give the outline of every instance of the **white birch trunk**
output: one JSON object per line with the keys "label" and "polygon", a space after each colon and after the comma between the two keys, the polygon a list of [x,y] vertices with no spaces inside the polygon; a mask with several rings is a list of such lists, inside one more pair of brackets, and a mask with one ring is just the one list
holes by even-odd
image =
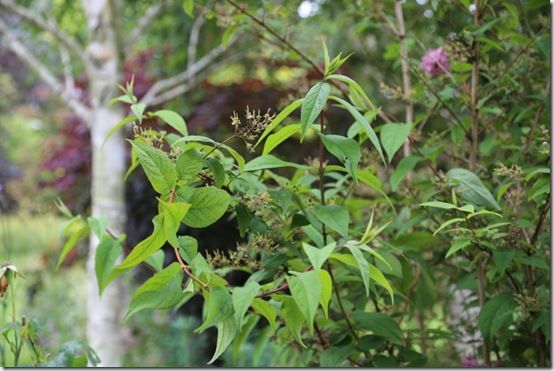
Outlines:
{"label": "white birch trunk", "polygon": [[[115,93],[120,80],[114,31],[112,25],[112,17],[108,0],[83,0],[82,2],[87,18],[90,38],[87,53],[91,59],[92,68],[88,71],[89,77],[89,91],[93,108],[93,116],[89,121],[93,153],[92,196],[92,217],[107,217],[109,229],[116,235],[123,232],[125,221],[124,179],[125,165],[125,147],[121,133],[116,133],[102,146],[109,130],[123,118],[122,110],[108,106]],[[121,280],[115,280],[108,286],[100,298],[95,273],[95,254],[98,240],[94,235],[91,239],[87,267],[88,300],[87,305],[87,337],[89,345],[95,350],[101,361],[100,365],[106,367],[116,367],[121,366],[124,347],[122,339],[121,322],[124,308],[126,304]]]}

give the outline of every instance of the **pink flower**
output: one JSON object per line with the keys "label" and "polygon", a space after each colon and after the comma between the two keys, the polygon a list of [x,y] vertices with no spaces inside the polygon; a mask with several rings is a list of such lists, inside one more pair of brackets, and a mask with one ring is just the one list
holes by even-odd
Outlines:
{"label": "pink flower", "polygon": [[438,76],[450,71],[450,64],[447,53],[441,48],[431,49],[424,55],[420,68],[425,71],[432,76]]}

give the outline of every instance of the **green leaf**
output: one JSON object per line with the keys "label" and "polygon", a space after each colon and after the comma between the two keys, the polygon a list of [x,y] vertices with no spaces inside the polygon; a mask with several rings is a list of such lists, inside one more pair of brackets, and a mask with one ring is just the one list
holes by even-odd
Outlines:
{"label": "green leaf", "polygon": [[300,131],[300,124],[294,124],[292,125],[288,125],[284,127],[274,134],[270,135],[265,142],[262,154],[267,155],[283,142]]}
{"label": "green leaf", "polygon": [[442,230],[447,227],[455,223],[462,222],[463,222],[467,219],[463,218],[454,218],[442,223],[439,227],[439,228],[434,231],[433,236],[437,234]]}
{"label": "green leaf", "polygon": [[322,43],[324,62],[324,75],[327,76],[329,72],[330,64],[330,59],[328,49],[323,39],[322,38]]}
{"label": "green leaf", "polygon": [[375,266],[371,264],[369,264],[369,272],[370,278],[374,280],[375,282],[387,290],[391,298],[392,303],[394,303],[394,293],[392,288],[390,284],[382,272]]}
{"label": "green leaf", "polygon": [[266,301],[259,298],[255,298],[252,302],[252,307],[255,312],[263,316],[268,322],[271,328],[273,333],[275,332],[276,328],[276,312],[272,305]]}
{"label": "green leaf", "polygon": [[306,348],[306,346],[303,342],[301,336],[301,328],[305,320],[303,313],[300,310],[295,300],[292,297],[284,296],[281,311],[282,316],[285,321],[285,325],[293,337],[302,347]]}
{"label": "green leaf", "polygon": [[493,260],[499,274],[504,274],[505,270],[510,266],[515,255],[515,251],[494,251],[493,256]]}
{"label": "green leaf", "polygon": [[311,333],[313,333],[313,321],[319,304],[321,293],[321,284],[318,271],[307,271],[294,276],[287,277],[287,281],[292,295],[304,317],[306,320]]}
{"label": "green leaf", "polygon": [[354,107],[349,103],[338,97],[330,96],[330,98],[338,103],[348,111],[353,117],[362,127],[368,138],[378,152],[382,160],[385,165],[387,164],[382,151],[381,145],[378,138],[367,119]]}
{"label": "green leaf", "polygon": [[369,271],[369,264],[363,255],[362,251],[358,248],[353,246],[348,246],[348,248],[352,254],[356,261],[362,278],[363,283],[365,288],[366,296],[369,297],[369,282],[370,278]]}
{"label": "green leaf", "polygon": [[257,157],[249,162],[245,165],[244,170],[248,172],[253,171],[268,169],[287,167],[291,167],[306,170],[311,168],[309,166],[297,164],[292,162],[283,161],[276,157],[268,154]]}
{"label": "green leaf", "polygon": [[398,186],[404,178],[406,174],[413,170],[417,164],[423,159],[418,156],[409,156],[401,159],[396,168],[394,172],[390,177],[389,181],[393,191],[398,191]]}
{"label": "green leaf", "polygon": [[129,269],[139,264],[163,246],[162,245],[167,241],[163,229],[163,215],[158,215],[153,219],[154,229],[151,235],[139,243],[123,261],[120,265],[115,268],[119,271]]}
{"label": "green leaf", "polygon": [[96,249],[95,258],[95,270],[100,294],[101,294],[109,282],[112,271],[116,263],[116,261],[123,251],[123,248],[120,242],[110,237],[106,236],[102,240]]}
{"label": "green leaf", "polygon": [[186,14],[191,18],[193,18],[194,0],[184,0],[183,3],[183,9]]}
{"label": "green leaf", "polygon": [[321,283],[321,289],[320,304],[323,310],[325,318],[328,318],[328,308],[329,304],[332,294],[332,281],[330,275],[327,271],[322,269],[323,270],[319,270],[319,276]]}
{"label": "green leaf", "polygon": [[229,44],[229,43],[236,32],[239,28],[238,26],[234,25],[230,26],[224,31],[224,32],[222,36],[221,43],[224,48],[227,48]]}
{"label": "green leaf", "polygon": [[173,247],[178,248],[179,244],[176,234],[178,232],[181,222],[191,207],[191,203],[179,202],[168,203],[161,200],[159,200],[160,214],[164,215],[163,216],[163,229],[166,239]]}
{"label": "green leaf", "polygon": [[163,269],[164,259],[165,261],[165,255],[163,251],[164,250],[158,250],[146,259],[145,260],[146,263],[151,266],[154,270],[159,271]]}
{"label": "green leaf", "polygon": [[125,320],[137,312],[144,309],[170,309],[179,303],[185,296],[181,288],[181,284],[183,279],[183,273],[178,263],[174,262],[166,268],[155,274],[136,290],[131,299],[128,311],[125,317]]}
{"label": "green leaf", "polygon": [[252,315],[249,315],[246,320],[246,322],[239,332],[234,341],[231,349],[231,353],[233,362],[233,365],[240,366],[239,359],[240,352],[250,334],[258,322],[260,317]]}
{"label": "green leaf", "polygon": [[443,209],[448,210],[453,209],[457,209],[459,208],[455,205],[449,203],[438,201],[430,201],[432,202],[427,202],[420,204],[420,206],[427,207],[431,207]]}
{"label": "green leaf", "polygon": [[177,180],[177,173],[174,165],[165,152],[150,145],[137,140],[130,141],[137,152],[138,159],[144,170],[146,175],[155,191],[161,194],[169,193],[175,185]]}
{"label": "green leaf", "polygon": [[403,345],[403,339],[402,332],[396,321],[389,316],[383,313],[370,313],[357,311],[352,314],[352,318],[363,328],[372,332],[376,335],[384,337],[391,341],[393,343],[399,345]]}
{"label": "green leaf", "polygon": [[303,248],[311,264],[315,271],[318,271],[329,257],[335,248],[337,243],[333,242],[322,248],[318,248],[310,245],[306,243],[303,243]]}
{"label": "green leaf", "polygon": [[371,101],[367,95],[358,83],[354,80],[344,75],[337,74],[333,74],[333,75],[328,76],[328,79],[340,81],[348,85],[350,89],[354,90],[357,93],[363,98],[370,107],[374,107]]}
{"label": "green leaf", "polygon": [[411,124],[388,123],[381,128],[380,136],[382,145],[389,158],[389,163],[391,162],[394,155],[402,146],[407,139],[410,133],[411,128]]}
{"label": "green leaf", "polygon": [[204,295],[205,301],[204,308],[206,312],[206,320],[193,332],[200,333],[210,327],[218,324],[229,318],[233,319],[233,307],[232,298],[228,291],[223,287],[217,286]]}
{"label": "green leaf", "polygon": [[108,132],[102,144],[102,148],[107,141],[116,131],[120,129],[124,126],[132,122],[137,121],[137,117],[134,116],[130,116],[123,119],[111,128]]}
{"label": "green leaf", "polygon": [[203,167],[203,160],[202,155],[193,149],[182,153],[176,160],[176,170],[178,179],[187,180],[191,179],[197,176]]}
{"label": "green leaf", "polygon": [[129,176],[140,164],[138,160],[138,158],[136,150],[133,148],[131,148],[131,163],[124,177],[124,181],[128,181],[127,180]]}
{"label": "green leaf", "polygon": [[329,84],[322,82],[318,82],[308,91],[301,108],[301,138],[303,138],[309,128],[314,122],[320,114],[326,105],[330,89]]}
{"label": "green leaf", "polygon": [[157,116],[184,136],[188,136],[188,132],[185,121],[179,114],[173,111],[167,110],[160,110],[153,113],[156,117]]}
{"label": "green leaf", "polygon": [[190,203],[192,205],[184,218],[183,222],[188,226],[195,228],[204,228],[214,223],[222,217],[226,211],[230,202],[230,195],[225,191],[212,186],[194,189],[186,198],[182,199],[182,201]]}
{"label": "green leaf", "polygon": [[218,334],[216,344],[216,349],[211,359],[207,364],[212,364],[228,347],[231,343],[237,334],[239,329],[234,318],[230,317],[225,320],[217,324],[217,328]]}
{"label": "green leaf", "polygon": [[488,209],[501,210],[495,199],[489,191],[475,174],[465,169],[458,168],[452,169],[445,174],[451,185],[456,186],[458,193],[467,201],[477,206],[481,206]]}
{"label": "green leaf", "polygon": [[76,216],[72,218],[64,229],[64,236],[68,238],[62,249],[56,265],[56,269],[59,269],[60,265],[64,260],[67,255],[74,247],[79,241],[87,236],[89,232],[89,226],[81,216]]}
{"label": "green leaf", "polygon": [[344,363],[352,353],[356,351],[356,348],[351,344],[347,345],[338,347],[334,346],[328,348],[319,354],[320,358],[320,362],[319,366],[323,368],[338,368],[344,366]]}
{"label": "green leaf", "polygon": [[339,233],[341,236],[346,238],[348,235],[348,228],[350,217],[347,210],[344,206],[336,205],[316,205],[314,208],[315,216],[318,220],[326,225],[333,230]]}
{"label": "green leaf", "polygon": [[205,161],[208,167],[212,173],[214,182],[214,184],[217,188],[221,188],[225,181],[225,170],[221,162],[214,158],[209,158]]}
{"label": "green leaf", "polygon": [[300,99],[291,103],[280,112],[272,121],[266,128],[254,146],[255,149],[275,128],[295,110],[300,107],[303,103],[305,99]]}
{"label": "green leaf", "polygon": [[323,143],[329,152],[335,156],[338,160],[342,162],[355,181],[357,183],[357,167],[361,157],[361,153],[359,145],[356,140],[337,135],[326,135],[320,134]]}
{"label": "green leaf", "polygon": [[141,123],[143,118],[143,114],[146,107],[146,105],[142,103],[139,103],[131,105],[130,109],[135,115],[138,119],[139,123]]}
{"label": "green leaf", "polygon": [[226,150],[235,160],[238,166],[240,171],[243,171],[245,162],[244,158],[236,151],[232,148],[222,143],[217,142],[212,139],[202,136],[194,135],[190,135],[179,139],[174,142],[173,147],[182,142],[193,142],[208,143],[215,147]]}
{"label": "green leaf", "polygon": [[358,177],[361,182],[373,189],[381,195],[387,202],[393,211],[395,214],[396,212],[394,206],[389,198],[386,193],[382,190],[382,186],[380,180],[373,174],[367,168],[362,170],[358,171]]}
{"label": "green leaf", "polygon": [[186,263],[191,264],[193,260],[196,256],[198,252],[198,244],[197,240],[193,237],[189,236],[180,236],[178,238],[180,255],[182,256]]}
{"label": "green leaf", "polygon": [[468,246],[471,242],[471,238],[456,238],[452,243],[450,248],[447,253],[445,257],[445,259],[447,259],[452,255],[463,249]]}
{"label": "green leaf", "polygon": [[106,231],[107,222],[107,218],[102,216],[97,218],[91,217],[87,217],[87,222],[91,231],[100,239],[102,239]]}
{"label": "green leaf", "polygon": [[513,321],[513,313],[518,306],[511,293],[502,293],[488,300],[482,309],[479,314],[478,321],[479,327],[483,336],[487,339],[491,339],[493,336],[498,335],[498,331],[507,326]]}
{"label": "green leaf", "polygon": [[232,292],[232,299],[235,319],[238,327],[241,330],[243,319],[246,313],[252,302],[257,295],[260,289],[260,286],[257,282],[251,281],[246,283],[243,287],[235,287]]}

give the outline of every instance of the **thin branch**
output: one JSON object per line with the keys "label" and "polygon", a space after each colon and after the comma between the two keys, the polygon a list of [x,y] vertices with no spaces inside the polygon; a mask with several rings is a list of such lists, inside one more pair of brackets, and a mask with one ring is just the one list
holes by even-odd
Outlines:
{"label": "thin branch", "polygon": [[57,27],[57,25],[49,21],[32,11],[24,7],[17,4],[11,0],[0,0],[0,6],[25,19],[36,26],[49,33],[53,36],[70,50],[78,56],[87,67],[89,66],[89,60],[86,55],[84,48],[80,45],[78,41]]}
{"label": "thin branch", "polygon": [[[469,169],[474,172],[476,168],[478,147],[479,123],[479,110],[477,106],[478,100],[478,89],[479,67],[479,61],[480,55],[479,42],[474,38],[472,48],[472,57],[473,59],[471,77],[471,136],[470,159]],[[478,27],[480,23],[480,5],[478,0],[475,0],[474,24]]]}
{"label": "thin branch", "polygon": [[143,34],[148,27],[152,24],[157,17],[165,7],[167,3],[164,1],[159,1],[158,3],[148,8],[145,12],[143,16],[138,22],[136,27],[134,28],[126,42],[125,54],[129,53],[132,47]]}
{"label": "thin branch", "polygon": [[64,80],[65,88],[67,92],[73,96],[75,96],[75,83],[72,71],[70,56],[66,48],[60,45],[59,52],[61,61],[63,66]]}
{"label": "thin branch", "polygon": [[10,30],[9,26],[0,18],[0,33],[4,35],[4,41],[7,47],[13,51],[21,60],[35,71],[39,76],[49,87],[56,94],[64,101],[75,114],[85,121],[89,121],[90,113],[90,109],[69,93],[48,68],[33,55],[19,40]]}
{"label": "thin branch", "polygon": [[212,5],[213,1],[210,2],[197,17],[193,23],[190,33],[188,46],[187,53],[187,68],[189,68],[196,62],[198,43],[200,32],[202,26],[205,22],[206,18],[205,17],[205,13],[210,6]]}
{"label": "thin branch", "polygon": [[161,94],[151,98],[148,104],[154,106],[170,100],[178,96],[186,93],[194,88],[204,80],[210,72],[231,61],[238,58],[242,53],[238,53],[221,60],[217,63],[213,64],[200,73],[194,76],[189,80],[179,85],[177,85],[172,88]]}
{"label": "thin branch", "polygon": [[[212,49],[209,53],[208,53],[192,65],[187,68],[182,72],[174,76],[156,82],[148,91],[142,99],[141,102],[147,105],[151,104],[155,97],[159,95],[164,90],[173,88],[178,85],[187,82],[221,55],[225,50],[224,46],[220,45]],[[237,40],[236,39],[229,41],[232,43]]]}

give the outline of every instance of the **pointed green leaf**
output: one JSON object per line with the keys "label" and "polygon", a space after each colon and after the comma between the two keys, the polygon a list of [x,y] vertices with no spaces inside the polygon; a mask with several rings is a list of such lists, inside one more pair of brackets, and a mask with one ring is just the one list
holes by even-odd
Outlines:
{"label": "pointed green leaf", "polygon": [[163,215],[158,215],[153,219],[154,229],[151,235],[139,243],[122,262],[116,269],[120,271],[129,269],[139,264],[156,251],[167,241],[163,229]]}
{"label": "pointed green leaf", "polygon": [[186,215],[183,221],[186,225],[195,228],[204,228],[214,223],[221,218],[226,211],[230,202],[230,196],[226,191],[210,186],[195,189],[184,197],[180,197],[181,193],[178,193],[178,198],[183,201],[192,204]]}
{"label": "pointed green leaf", "polygon": [[239,330],[235,320],[233,317],[230,317],[225,320],[217,324],[217,328],[218,334],[216,344],[216,349],[214,354],[208,364],[212,364],[228,347],[236,336]]}
{"label": "pointed green leaf", "polygon": [[108,236],[105,236],[97,247],[95,255],[95,270],[100,294],[101,294],[110,280],[110,276],[118,258],[123,253],[123,248],[120,242]]}
{"label": "pointed green leaf", "polygon": [[309,90],[302,104],[301,113],[301,137],[303,138],[310,126],[312,125],[324,108],[326,104],[330,90],[329,84],[322,82],[318,82]]}
{"label": "pointed green leaf", "polygon": [[352,255],[356,260],[362,279],[365,288],[366,296],[369,297],[369,281],[370,279],[369,264],[363,255],[362,251],[358,247],[352,246],[348,246],[348,248],[352,254]]}
{"label": "pointed green leaf", "polygon": [[275,128],[295,110],[300,107],[303,103],[305,99],[300,99],[291,103],[280,112],[272,121],[266,128],[254,146],[255,149]]}
{"label": "pointed green leaf", "polygon": [[102,148],[107,141],[116,131],[120,129],[124,126],[132,122],[137,121],[137,117],[135,116],[131,116],[123,119],[111,128],[108,132],[102,144]]}
{"label": "pointed green leaf", "polygon": [[491,210],[501,210],[495,199],[479,178],[473,173],[465,169],[456,168],[450,170],[445,174],[451,185],[455,186],[459,194],[467,201],[477,206],[481,206]]}
{"label": "pointed green leaf", "polygon": [[79,241],[87,236],[89,232],[89,226],[81,216],[76,216],[72,218],[64,229],[64,237],[68,238],[62,249],[56,265],[57,270],[61,264],[64,260],[67,255]]}
{"label": "pointed green leaf", "polygon": [[266,301],[259,298],[255,298],[252,302],[252,307],[256,313],[260,314],[267,320],[271,328],[273,333],[275,332],[276,328],[276,312],[272,305]]}
{"label": "pointed green leaf", "polygon": [[498,331],[507,326],[513,321],[514,310],[517,308],[517,304],[511,293],[502,293],[488,300],[482,309],[479,314],[478,321],[481,332],[486,339],[491,339],[493,336],[498,334]]}
{"label": "pointed green leaf", "polygon": [[384,149],[388,156],[389,162],[390,163],[395,153],[400,149],[407,139],[410,133],[411,129],[411,124],[388,123],[381,128],[380,137],[381,135],[381,142]]}
{"label": "pointed green leaf", "polygon": [[354,107],[349,103],[338,97],[330,96],[330,98],[338,103],[345,108],[362,127],[368,138],[371,142],[379,154],[385,165],[387,164],[382,151],[381,145],[378,138],[367,119]]}
{"label": "pointed green leaf", "polygon": [[268,169],[287,167],[291,167],[299,169],[310,169],[310,167],[308,166],[282,160],[272,155],[268,154],[257,157],[249,162],[245,165],[244,170],[248,172],[253,171]]}
{"label": "pointed green leaf", "polygon": [[358,141],[338,135],[325,135],[321,134],[320,136],[325,146],[329,152],[335,156],[338,160],[342,162],[355,181],[357,182],[357,168],[361,157],[361,153]]}
{"label": "pointed green leaf", "polygon": [[200,153],[193,149],[182,153],[176,160],[176,170],[178,179],[187,180],[191,179],[197,176],[203,167],[203,159]]}
{"label": "pointed green leaf", "polygon": [[169,193],[175,185],[177,180],[177,174],[174,165],[165,152],[148,144],[144,143],[139,140],[133,140],[131,142],[137,153],[138,159],[144,170],[146,175],[152,186],[158,193],[163,194]]}
{"label": "pointed green leaf", "polygon": [[373,334],[387,338],[393,343],[399,345],[403,345],[403,336],[400,328],[396,321],[389,316],[383,313],[370,313],[357,311],[352,314],[352,318],[363,328],[373,332]]}
{"label": "pointed green leaf", "polygon": [[333,251],[336,246],[336,242],[333,242],[322,248],[315,247],[310,245],[306,243],[303,243],[303,248],[311,264],[315,271],[318,271],[323,265],[329,257]]}
{"label": "pointed green leaf", "polygon": [[301,336],[301,329],[305,319],[296,302],[292,297],[284,296],[281,311],[282,316],[285,321],[285,325],[293,337],[302,347],[306,348],[306,346],[303,342]]}
{"label": "pointed green leaf", "polygon": [[350,219],[347,209],[343,206],[337,205],[316,205],[314,208],[315,216],[318,220],[326,225],[333,230],[337,232],[342,236],[346,238],[348,235],[348,227]]}
{"label": "pointed green leaf", "polygon": [[181,222],[191,207],[191,203],[179,202],[168,203],[162,200],[159,200],[160,212],[163,216],[163,228],[166,240],[174,247],[178,249],[179,245],[176,234],[178,232]]}
{"label": "pointed green leaf", "polygon": [[323,310],[325,318],[328,318],[328,310],[329,304],[332,294],[332,281],[330,276],[327,271],[322,269],[323,270],[319,270],[319,276],[321,283],[321,289],[320,304]]}
{"label": "pointed green leaf", "polygon": [[232,292],[232,299],[235,319],[238,327],[241,330],[243,319],[246,313],[252,302],[259,292],[261,286],[256,282],[250,281],[242,287],[235,287]]}
{"label": "pointed green leaf", "polygon": [[296,276],[287,277],[287,281],[289,284],[289,288],[294,299],[307,322],[310,332],[313,332],[313,321],[319,304],[321,293],[321,284],[318,272],[314,271],[309,271],[307,272],[303,272]]}
{"label": "pointed green leaf", "polygon": [[183,278],[183,273],[178,263],[174,262],[166,268],[155,274],[144,283],[133,295],[130,302],[128,311],[125,317],[125,320],[137,312],[144,309],[170,309],[179,303],[184,297],[183,291],[181,285]]}
{"label": "pointed green leaf", "polygon": [[369,274],[371,279],[372,279],[378,284],[387,290],[391,298],[392,303],[394,303],[394,293],[392,288],[390,284],[382,272],[375,266],[371,264],[369,264]]}
{"label": "pointed green leaf", "polygon": [[270,135],[265,142],[262,154],[267,155],[283,142],[292,136],[300,131],[300,124],[294,124],[292,125],[288,125],[284,127],[274,134]]}
{"label": "pointed green leaf", "polygon": [[188,133],[185,121],[179,114],[173,111],[167,110],[154,111],[154,115],[159,117],[166,123],[172,127],[185,137]]}
{"label": "pointed green leaf", "polygon": [[233,319],[233,307],[232,298],[228,291],[224,287],[216,286],[210,291],[204,294],[205,302],[204,307],[206,314],[204,322],[193,332],[200,333],[210,327],[218,324],[229,318]]}
{"label": "pointed green leaf", "polygon": [[409,156],[401,159],[396,168],[394,172],[390,177],[389,181],[392,189],[394,191],[398,190],[398,186],[407,174],[414,169],[417,164],[423,159],[418,156]]}

